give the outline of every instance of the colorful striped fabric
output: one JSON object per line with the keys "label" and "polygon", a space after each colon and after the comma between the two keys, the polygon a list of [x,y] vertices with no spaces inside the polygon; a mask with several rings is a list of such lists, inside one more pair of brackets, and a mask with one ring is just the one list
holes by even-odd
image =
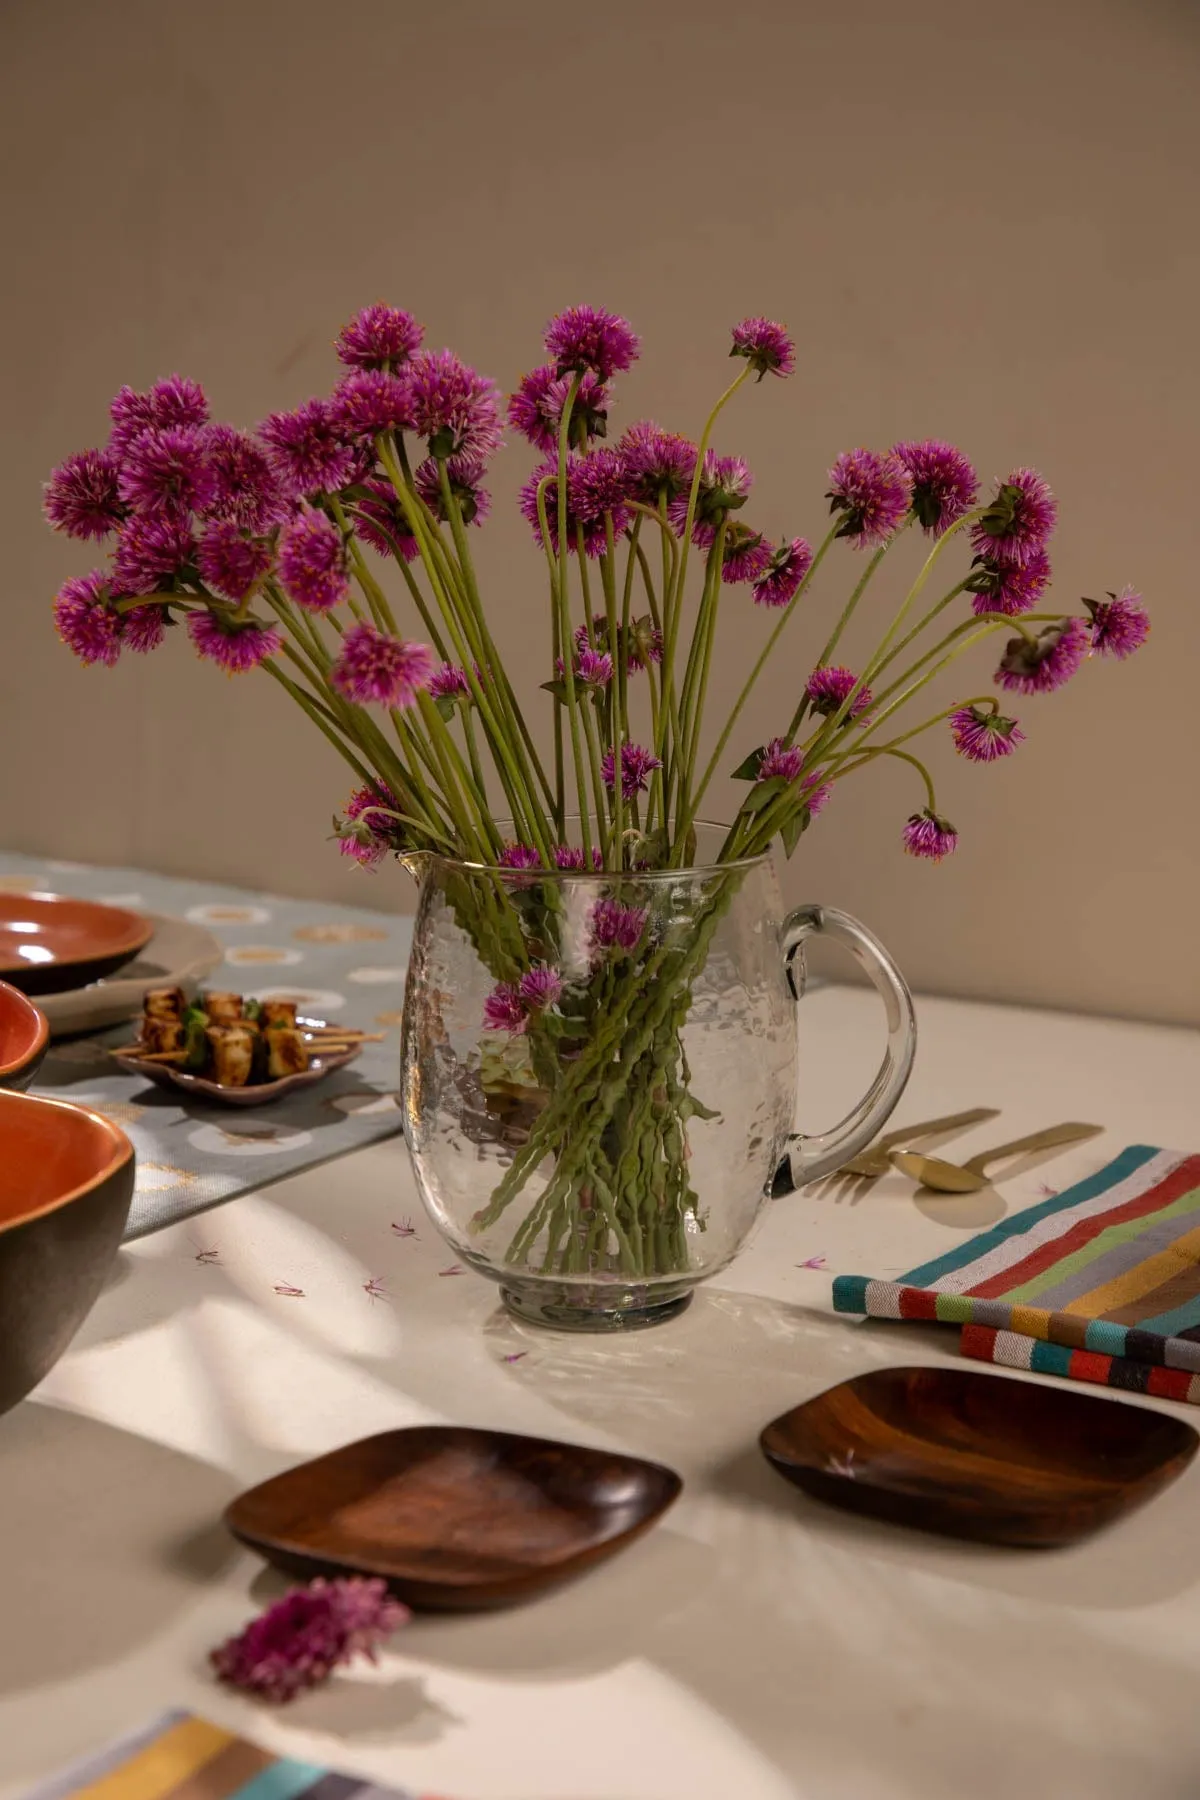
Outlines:
{"label": "colorful striped fabric", "polygon": [[837,1311],[897,1319],[937,1320],[962,1326],[962,1352],[977,1359],[1200,1404],[1200,1155],[1132,1145],[1095,1175],[890,1283],[847,1275],[834,1279],[833,1303]]}
{"label": "colorful striped fabric", "polygon": [[25,1800],[174,1800],[351,1800],[414,1800],[414,1796],[312,1764],[276,1756],[229,1731],[182,1711],[171,1711],[31,1789]]}

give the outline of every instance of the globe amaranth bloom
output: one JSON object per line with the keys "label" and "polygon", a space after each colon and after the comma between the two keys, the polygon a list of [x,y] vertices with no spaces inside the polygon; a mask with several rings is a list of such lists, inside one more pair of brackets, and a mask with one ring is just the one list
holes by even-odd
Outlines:
{"label": "globe amaranth bloom", "polygon": [[205,510],[209,517],[231,521],[249,532],[262,532],[285,517],[286,505],[265,450],[249,435],[226,425],[212,425],[205,430],[205,448],[214,486],[213,496]]}
{"label": "globe amaranth bloom", "polygon": [[528,1012],[541,1011],[557,1003],[562,991],[562,978],[556,970],[546,965],[539,965],[532,968],[523,975],[518,984],[519,997]]}
{"label": "globe amaranth bloom", "polygon": [[[472,453],[464,453],[449,457],[444,464],[447,481],[464,523],[481,525],[490,512],[491,502],[489,491],[482,486],[485,464],[482,457]],[[448,521],[448,515],[442,491],[439,461],[431,457],[423,461],[415,471],[414,484],[422,499],[439,521]]]}
{"label": "globe amaranth bloom", "polygon": [[69,579],[58,592],[53,603],[54,624],[60,638],[84,664],[114,665],[120,657],[122,630],[121,616],[108,604],[108,592],[104,570],[97,569],[82,577]]}
{"label": "globe amaranth bloom", "polygon": [[[554,847],[553,856],[555,866],[558,870],[566,872],[586,872],[585,854],[581,847],[564,844]],[[598,847],[593,847],[591,854],[592,867],[599,871],[603,865],[602,855]]]}
{"label": "globe amaranth bloom", "polygon": [[775,550],[766,569],[753,583],[754,603],[775,609],[785,607],[792,601],[812,566],[813,553],[808,541],[801,537],[785,543]]}
{"label": "globe amaranth bloom", "polygon": [[733,327],[731,356],[743,356],[757,372],[760,382],[767,373],[782,377],[790,376],[795,371],[795,344],[783,325],[763,317],[749,317]]}
{"label": "globe amaranth bloom", "polygon": [[803,808],[808,812],[810,821],[820,813],[833,795],[833,783],[823,783],[819,773],[814,773],[802,782],[800,792]]}
{"label": "globe amaranth bloom", "polygon": [[384,431],[410,429],[415,424],[409,386],[404,378],[384,369],[356,369],[339,383],[328,403],[336,428],[347,439],[372,439]]}
{"label": "globe amaranth bloom", "polygon": [[200,384],[174,374],[153,384],[149,390],[142,393],[124,385],[111,403],[109,410],[112,427],[108,446],[120,458],[139,435],[146,429],[196,428],[206,424],[209,416],[208,401]]}
{"label": "globe amaranth bloom", "polygon": [[419,351],[407,366],[404,378],[408,389],[413,431],[427,440],[430,456],[449,457],[465,453],[484,458],[494,452],[503,441],[498,391],[494,383],[480,375],[448,349],[437,352]]}
{"label": "globe amaranth bloom", "polygon": [[635,950],[643,935],[648,914],[647,909],[623,904],[613,898],[606,898],[597,902],[590,915],[591,934],[594,945],[602,949],[617,948],[626,951]]}
{"label": "globe amaranth bloom", "polygon": [[1146,641],[1151,629],[1149,616],[1137,592],[1127,585],[1118,596],[1110,591],[1106,602],[1083,601],[1091,617],[1090,647],[1097,654],[1123,660],[1134,653]]}
{"label": "globe amaranth bloom", "polygon": [[1027,562],[1036,551],[1043,549],[1054,528],[1057,516],[1057,503],[1047,483],[1032,469],[1018,468],[998,485],[997,493],[971,529],[971,542],[979,555],[1012,564]]}
{"label": "globe amaranth bloom", "polygon": [[624,456],[631,498],[656,507],[662,499],[669,503],[688,493],[693,479],[698,452],[697,447],[684,436],[667,432],[651,421],[639,421],[628,428],[619,441],[618,448]]}
{"label": "globe amaranth bloom", "polygon": [[187,520],[168,513],[151,516],[132,515],[122,527],[113,558],[113,588],[119,595],[135,595],[153,592],[170,583],[176,574],[195,563],[197,547]]}
{"label": "globe amaranth bloom", "polygon": [[212,520],[202,531],[196,549],[196,563],[205,584],[227,598],[240,602],[250,594],[272,565],[271,545],[260,539],[248,537],[230,520]]}
{"label": "globe amaranth bloom", "polygon": [[[804,692],[815,711],[829,717],[837,713],[860,680],[850,668],[835,665],[818,667],[809,678]],[[869,687],[863,686],[856,695],[847,716],[852,719],[857,718],[870,709],[873,698]]]}
{"label": "globe amaranth bloom", "polygon": [[273,472],[285,497],[296,500],[323,492],[335,492],[352,479],[359,465],[359,457],[329,403],[315,397],[290,412],[272,413],[259,429]]}
{"label": "globe amaranth bloom", "polygon": [[121,500],[135,511],[151,516],[165,514],[184,516],[190,511],[203,511],[215,497],[216,485],[208,456],[206,433],[200,427],[149,428],[140,434],[126,449],[118,478],[118,490]]}
{"label": "globe amaranth bloom", "polygon": [[367,495],[356,500],[354,506],[354,526],[356,534],[382,556],[397,556],[406,562],[412,562],[419,554],[419,543],[411,529],[408,517],[390,482],[372,476],[362,484],[367,489]]}
{"label": "globe amaranth bloom", "polygon": [[990,762],[1010,755],[1025,738],[1025,733],[1016,721],[988,708],[974,705],[956,710],[950,717],[949,724],[955,749],[968,760],[976,762]]}
{"label": "globe amaranth bloom", "polygon": [[329,612],[343,599],[349,588],[348,560],[341,532],[323,511],[302,503],[300,511],[281,531],[278,548],[279,576],[289,596],[300,605],[315,612]]}
{"label": "globe amaranth bloom", "polygon": [[778,778],[790,783],[799,776],[803,768],[804,752],[799,747],[789,746],[783,738],[777,737],[770,740],[762,751],[756,779],[762,781]]}
{"label": "globe amaranth bloom", "polygon": [[189,612],[187,619],[188,634],[199,655],[218,664],[229,674],[242,673],[258,666],[281,649],[283,641],[280,631],[252,619],[236,625],[229,615],[203,609]]}
{"label": "globe amaranth bloom", "polygon": [[525,1031],[528,1020],[528,1016],[516,983],[499,982],[485,998],[483,1009],[484,1029],[516,1035]]}
{"label": "globe amaranth bloom", "polygon": [[927,807],[921,812],[910,816],[903,830],[902,839],[905,851],[915,857],[939,862],[953,852],[958,842],[958,832],[948,821]]}
{"label": "globe amaranth bloom", "polygon": [[352,702],[363,705],[374,703],[390,708],[401,708],[413,705],[419,692],[428,687],[436,666],[434,654],[426,644],[392,636],[364,621],[353,626],[342,637],[340,651],[329,678],[336,690]]}
{"label": "globe amaranth bloom", "polygon": [[829,472],[830,487],[826,497],[830,502],[830,514],[843,514],[836,535],[848,539],[859,547],[884,544],[906,517],[911,503],[912,484],[909,472],[893,453],[882,454],[860,447],[839,456]]}
{"label": "globe amaranth bloom", "polygon": [[[621,746],[622,794],[625,800],[632,800],[641,792],[647,790],[650,773],[661,767],[661,761],[647,748],[630,742]],[[612,791],[615,781],[615,764],[614,753],[610,750],[605,755],[602,762],[602,777],[607,788]]]}
{"label": "globe amaranth bloom", "polygon": [[1090,633],[1082,620],[1072,617],[1052,624],[1043,629],[1034,640],[1023,635],[1010,641],[994,677],[996,683],[1007,690],[1027,694],[1038,694],[1056,690],[1074,675],[1086,657],[1090,644]]}
{"label": "globe amaranth bloom", "polygon": [[590,636],[587,625],[577,627],[574,634],[577,653],[590,649],[613,656],[614,670],[618,660],[623,658],[627,673],[641,673],[649,663],[658,666],[662,662],[664,647],[662,633],[648,614],[630,619],[627,627],[621,624],[617,626],[617,642],[615,651],[609,640],[608,620],[606,614],[596,614],[592,617]]}
{"label": "globe amaranth bloom", "polygon": [[366,306],[341,329],[335,341],[335,350],[339,360],[347,366],[362,369],[394,368],[408,361],[421,346],[425,329],[409,312],[381,303]]}
{"label": "globe amaranth bloom", "polygon": [[544,338],[545,348],[559,374],[592,372],[601,382],[608,382],[614,374],[628,370],[638,358],[641,342],[626,319],[603,308],[576,306],[556,315],[547,326]]}
{"label": "globe amaranth bloom", "polygon": [[109,450],[88,449],[69,457],[53,470],[44,490],[43,511],[51,527],[74,538],[87,540],[105,538],[121,521],[126,511],[118,496],[119,461]]}
{"label": "globe amaranth bloom", "polygon": [[978,494],[978,476],[966,456],[955,446],[941,439],[902,441],[894,446],[890,454],[909,474],[912,486],[911,503],[914,516],[926,531],[934,535],[943,533],[970,509]]}
{"label": "globe amaranth bloom", "polygon": [[[697,546],[708,549],[715,539],[717,528],[730,513],[743,507],[753,484],[753,476],[747,464],[741,458],[718,456],[710,449],[705,456],[698,485],[692,539]],[[668,517],[680,533],[686,525],[689,495],[681,492],[668,504]]]}
{"label": "globe amaranth bloom", "polygon": [[763,536],[736,519],[727,525],[722,550],[722,581],[727,584],[753,583],[764,577],[772,564],[775,549]]}
{"label": "globe amaranth bloom", "polygon": [[464,668],[444,661],[434,672],[429,681],[428,691],[435,700],[457,700],[471,697],[471,687]]}
{"label": "globe amaranth bloom", "polygon": [[[571,376],[559,375],[554,365],[543,365],[523,377],[508,401],[507,416],[514,428],[537,448],[548,454],[556,454],[561,420],[571,385]],[[576,443],[578,429],[589,439],[606,436],[609,398],[607,387],[589,370],[580,380],[571,411],[571,439]]]}
{"label": "globe amaranth bloom", "polygon": [[514,841],[504,845],[498,858],[498,866],[505,869],[524,870],[542,867],[542,860],[537,848]]}
{"label": "globe amaranth bloom", "polygon": [[997,558],[976,557],[966,587],[974,594],[973,609],[977,614],[1002,613],[1008,616],[1017,616],[1030,610],[1038,603],[1050,580],[1051,566],[1046,550],[1039,548],[1032,551],[1024,563],[1016,563]]}
{"label": "globe amaranth bloom", "polygon": [[132,607],[122,615],[121,626],[122,645],[139,654],[146,654],[161,645],[166,636],[166,623],[165,608],[155,604]]}
{"label": "globe amaranth bloom", "polygon": [[212,1651],[210,1661],[219,1680],[272,1702],[285,1703],[326,1681],[335,1669],[361,1655],[376,1660],[380,1645],[411,1617],[407,1608],[389,1596],[384,1580],[349,1577],[327,1581],[319,1577],[306,1587],[293,1589],[237,1634]]}
{"label": "globe amaranth bloom", "polygon": [[400,810],[396,799],[383,783],[360,786],[351,794],[345,804],[338,833],[340,854],[353,858],[365,868],[376,868],[388,853],[400,847],[401,835],[398,820],[391,816]]}
{"label": "globe amaranth bloom", "polygon": [[[572,454],[567,461],[566,502],[567,551],[577,551],[581,533],[584,555],[597,558],[607,547],[605,514],[611,512],[614,537],[626,528],[630,516],[625,501],[627,486],[624,460],[616,450],[601,447],[586,455]],[[545,548],[538,508],[538,488],[545,482],[544,500],[551,550],[558,555],[558,463],[549,461],[537,467],[520,491],[519,503],[539,546]]]}

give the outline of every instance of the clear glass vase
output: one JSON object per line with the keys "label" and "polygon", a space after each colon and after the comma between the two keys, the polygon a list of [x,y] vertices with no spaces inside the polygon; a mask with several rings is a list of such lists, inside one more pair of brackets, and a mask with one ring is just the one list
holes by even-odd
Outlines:
{"label": "clear glass vase", "polygon": [[[508,1309],[527,1321],[576,1331],[626,1329],[660,1322],[684,1308],[696,1284],[724,1267],[746,1241],[769,1194],[829,1172],[864,1146],[884,1123],[903,1090],[912,1062],[916,1031],[908,989],[882,946],[857,922],[828,908],[804,907],[785,918],[771,858],[684,869],[621,874],[495,869],[429,856],[420,859],[421,890],[406,992],[402,1041],[402,1101],[406,1135],[424,1205],[461,1261],[498,1282]],[[822,1138],[792,1131],[797,1069],[795,1001],[803,990],[803,944],[816,931],[846,943],[883,995],[888,1012],[889,1046],[872,1087],[846,1120]],[[699,854],[715,846],[713,828],[701,829]]]}

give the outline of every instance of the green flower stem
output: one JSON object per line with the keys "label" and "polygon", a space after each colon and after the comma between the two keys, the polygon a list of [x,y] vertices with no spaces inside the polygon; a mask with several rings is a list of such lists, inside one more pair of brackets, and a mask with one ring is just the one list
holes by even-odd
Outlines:
{"label": "green flower stem", "polygon": [[840,779],[885,753],[892,753],[905,743],[923,734],[964,708],[989,706],[994,714],[999,711],[999,703],[994,695],[987,694],[958,701],[883,745],[876,745],[861,753],[857,747],[846,751],[831,760],[822,770],[822,779],[831,781]]}
{"label": "green flower stem", "polygon": [[[691,735],[685,749],[685,766],[689,783],[697,763],[712,655],[716,633],[719,608],[723,587],[723,555],[727,524],[722,520],[713,548],[718,573],[711,584],[711,595],[700,658]],[[683,822],[679,835],[680,841],[687,842],[687,822]],[[694,805],[687,820],[695,816]]]}
{"label": "green flower stem", "polygon": [[330,496],[330,502],[334,517],[342,534],[344,544],[348,550],[356,578],[367,600],[377,624],[394,636],[399,634],[387,595],[368,567],[352,527],[337,496]]}
{"label": "green flower stem", "polygon": [[676,767],[676,849],[680,846],[681,835],[679,827],[688,812],[688,790],[694,767],[695,717],[701,666],[705,663],[712,616],[719,601],[726,523],[722,519],[706,558],[704,583],[681,691],[680,710],[682,732]]}
{"label": "green flower stem", "polygon": [[614,568],[615,564],[615,543],[611,513],[605,513],[605,552],[600,559],[600,571],[604,597],[608,649],[613,665],[611,689],[614,701],[612,727],[610,737],[614,758],[614,781],[609,803],[612,825],[612,842],[617,868],[624,864],[624,803],[622,773],[622,751],[629,738],[625,665],[628,643],[627,633],[621,631],[622,617],[618,613]]}
{"label": "green flower stem", "polygon": [[441,770],[444,793],[461,801],[463,810],[459,817],[466,828],[464,839],[473,860],[490,861],[490,853],[498,853],[502,846],[502,840],[487,808],[485,797],[479,793],[456,745],[435,703],[428,693],[423,692],[418,695],[420,714],[430,736],[433,753]]}
{"label": "green flower stem", "polygon": [[[574,678],[574,646],[568,608],[562,585],[565,569],[565,553],[563,539],[559,537],[560,555],[556,564],[553,560],[546,497],[550,478],[546,477],[538,484],[537,505],[541,535],[552,570],[552,592],[563,664],[567,714],[579,811],[580,829],[586,866],[591,863],[591,841],[587,787],[579,725],[576,684]],[[560,478],[559,487],[559,515],[561,528],[565,531],[565,492]]]}
{"label": "green flower stem", "polygon": [[695,468],[690,489],[678,565],[670,599],[664,594],[664,616],[669,622],[671,652],[673,656],[686,582],[688,560],[705,457],[716,421],[723,408],[748,379],[752,372],[752,364],[748,363],[718,399],[707,418],[698,446]]}
{"label": "green flower stem", "polygon": [[262,665],[304,711],[354,771],[364,786],[373,786],[379,778],[363,764],[343,739],[321,705],[278,667],[272,659],[267,659]]}
{"label": "green flower stem", "polygon": [[482,801],[487,804],[487,786],[482,766],[469,702],[458,706],[472,774]]}
{"label": "green flower stem", "polygon": [[922,617],[890,650],[887,655],[875,663],[872,674],[875,679],[900,656],[907,647],[929,627],[937,616],[965,590],[967,578],[958,583],[931,608]]}
{"label": "green flower stem", "polygon": [[[612,839],[609,829],[608,811],[594,708],[586,698],[580,708],[588,754],[596,811],[596,824],[603,864],[607,868],[609,855],[612,848]],[[590,858],[590,849],[584,853]]]}

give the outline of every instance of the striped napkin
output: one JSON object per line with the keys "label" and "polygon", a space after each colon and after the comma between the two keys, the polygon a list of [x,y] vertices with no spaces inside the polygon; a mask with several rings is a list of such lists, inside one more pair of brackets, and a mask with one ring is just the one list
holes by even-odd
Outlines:
{"label": "striped napkin", "polygon": [[267,1800],[393,1800],[416,1800],[413,1795],[314,1765],[271,1754],[248,1741],[197,1716],[181,1711],[168,1712],[31,1789],[25,1800],[159,1800]]}
{"label": "striped napkin", "polygon": [[1200,1155],[1132,1145],[1100,1172],[889,1283],[859,1276],[839,1276],[833,1283],[834,1310],[894,1319],[934,1320],[960,1325],[962,1353],[982,1361],[1200,1404]]}

